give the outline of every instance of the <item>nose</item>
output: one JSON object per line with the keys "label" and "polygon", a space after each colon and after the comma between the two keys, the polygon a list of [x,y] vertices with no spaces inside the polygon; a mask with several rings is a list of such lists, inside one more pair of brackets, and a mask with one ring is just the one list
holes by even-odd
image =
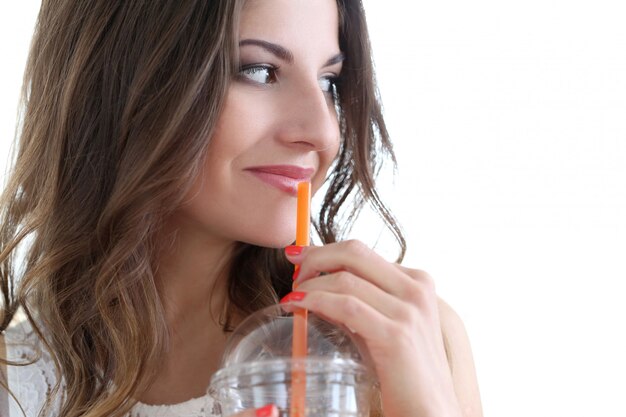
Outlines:
{"label": "nose", "polygon": [[336,111],[331,97],[321,89],[318,83],[309,82],[296,88],[291,89],[286,95],[281,107],[282,112],[281,121],[277,136],[282,142],[291,146],[298,146],[308,148],[314,151],[320,151],[332,149],[338,144],[340,135]]}

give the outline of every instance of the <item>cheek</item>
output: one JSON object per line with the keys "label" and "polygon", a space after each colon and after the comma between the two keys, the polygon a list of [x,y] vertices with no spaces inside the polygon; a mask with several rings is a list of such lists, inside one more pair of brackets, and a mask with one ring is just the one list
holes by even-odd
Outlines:
{"label": "cheek", "polygon": [[231,87],[221,114],[215,128],[208,150],[210,157],[218,162],[226,158],[230,159],[244,152],[248,149],[257,141],[260,134],[265,128],[262,121],[269,120],[264,107],[251,102],[249,98],[245,96],[235,88]]}
{"label": "cheek", "polygon": [[[336,152],[328,154],[327,158],[321,159],[320,162],[320,169],[312,180],[311,187],[312,185],[312,195],[317,198],[324,197],[325,190],[328,188],[329,183],[324,186],[326,181],[328,177],[331,173],[330,168],[335,159]],[[318,196],[318,191],[319,193],[322,189],[322,193]]]}
{"label": "cheek", "polygon": [[328,175],[329,169],[338,158],[342,143],[342,140],[339,128],[337,125],[336,134],[336,140],[328,148],[323,150],[319,152],[320,164],[320,171],[324,171],[324,178]]}

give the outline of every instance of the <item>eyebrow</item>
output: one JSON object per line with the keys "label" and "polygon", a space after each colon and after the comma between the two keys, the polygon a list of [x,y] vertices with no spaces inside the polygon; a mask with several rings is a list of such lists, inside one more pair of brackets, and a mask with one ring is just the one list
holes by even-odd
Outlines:
{"label": "eyebrow", "polygon": [[[280,45],[259,39],[244,39],[239,42],[240,47],[248,45],[252,45],[260,47],[271,53],[280,59],[290,64],[294,63],[294,57],[292,52]],[[324,67],[331,66],[345,60],[345,55],[340,52],[329,59],[325,62]]]}

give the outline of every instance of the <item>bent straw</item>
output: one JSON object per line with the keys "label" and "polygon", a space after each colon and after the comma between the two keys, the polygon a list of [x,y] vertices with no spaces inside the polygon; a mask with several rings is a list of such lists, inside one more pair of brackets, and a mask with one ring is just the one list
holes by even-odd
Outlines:
{"label": "bent straw", "polygon": [[[304,364],[302,360],[307,357],[307,317],[308,313],[306,309],[299,308],[294,311],[293,316],[293,330],[292,353],[293,364],[292,371],[292,392],[290,417],[305,417],[306,393],[306,373],[303,367]],[[297,212],[296,245],[301,246],[308,246],[310,243],[310,210],[311,188],[310,182],[299,182],[297,192]],[[295,266],[296,272],[299,268],[299,264]],[[294,282],[293,289],[295,290],[297,286]]]}

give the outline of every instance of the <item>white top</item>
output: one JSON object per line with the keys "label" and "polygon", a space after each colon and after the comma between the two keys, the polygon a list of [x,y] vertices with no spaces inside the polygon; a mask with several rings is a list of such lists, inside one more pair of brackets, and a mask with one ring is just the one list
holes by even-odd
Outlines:
{"label": "white top", "polygon": [[[6,328],[5,337],[7,360],[20,361],[33,357],[41,351],[41,358],[35,363],[25,366],[7,366],[7,374],[9,387],[23,409],[25,414],[23,414],[14,398],[9,397],[9,417],[36,417],[43,406],[47,396],[54,386],[58,377],[50,354],[44,349],[43,345],[30,325],[27,321],[21,321]],[[152,405],[137,403],[129,412],[128,417],[197,417],[220,416],[219,412],[212,398],[208,395],[192,399],[178,404],[168,405]],[[56,417],[59,413],[61,400],[56,396],[51,412],[45,417]],[[61,386],[63,391],[64,382]]]}

